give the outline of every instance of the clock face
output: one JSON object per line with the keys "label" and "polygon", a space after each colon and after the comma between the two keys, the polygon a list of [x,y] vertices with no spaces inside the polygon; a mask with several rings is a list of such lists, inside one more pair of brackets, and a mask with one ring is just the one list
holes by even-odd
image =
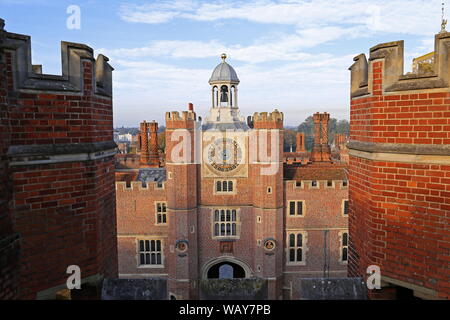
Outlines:
{"label": "clock face", "polygon": [[210,165],[216,170],[222,172],[229,172],[235,170],[240,164],[242,160],[242,151],[239,145],[235,140],[227,138],[222,139],[218,139],[211,143],[208,149],[207,158]]}

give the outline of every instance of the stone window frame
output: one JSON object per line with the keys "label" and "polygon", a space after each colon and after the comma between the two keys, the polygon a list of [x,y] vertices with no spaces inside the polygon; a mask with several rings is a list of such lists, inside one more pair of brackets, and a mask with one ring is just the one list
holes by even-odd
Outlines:
{"label": "stone window frame", "polygon": [[[292,218],[301,218],[305,217],[306,213],[306,200],[300,199],[289,199],[288,201],[287,199],[286,212],[287,217]],[[291,202],[295,202],[295,214],[293,215],[290,214],[290,204]],[[300,216],[298,213],[298,209],[297,202],[301,202],[302,204],[302,213]]]}
{"label": "stone window frame", "polygon": [[267,194],[272,194],[272,192],[273,190],[271,186],[268,186],[267,189]]}
{"label": "stone window frame", "polygon": [[[310,180],[309,183],[309,189],[320,189],[320,182],[319,180]],[[317,186],[313,186],[313,182],[315,181],[317,184]]]}
{"label": "stone window frame", "polygon": [[[144,236],[142,237],[135,238],[136,252],[136,257],[135,255],[137,269],[138,268],[140,269],[145,268],[149,268],[154,269],[161,268],[165,268],[164,263],[165,263],[164,248],[164,240],[160,238],[152,236]],[[150,247],[151,245],[151,241],[160,241],[160,251],[153,251],[149,251],[150,255],[152,252],[155,253],[160,253],[161,257],[161,264],[141,264],[140,261],[141,250],[140,249],[140,241],[150,241]],[[144,251],[142,252],[146,252],[148,251]]]}
{"label": "stone window frame", "polygon": [[[335,189],[335,185],[336,185],[334,180],[325,180],[325,184],[324,185],[326,189]],[[331,181],[332,183],[332,185],[330,186],[328,186],[328,182]]]}
{"label": "stone window frame", "polygon": [[[305,184],[303,180],[298,180],[300,181],[295,180],[294,182],[293,180],[293,188],[294,190],[299,189],[304,189],[304,186]],[[301,185],[299,186],[297,186],[297,182],[300,182]]]}
{"label": "stone window frame", "polygon": [[[237,194],[237,180],[235,179],[214,179],[213,190],[213,194],[216,195],[233,195]],[[232,191],[217,191],[217,182],[220,182],[222,186],[224,181],[226,181],[228,185],[230,181],[231,183],[232,181],[233,189]]]}
{"label": "stone window frame", "polygon": [[[240,239],[241,228],[240,209],[241,208],[218,206],[220,207],[215,207],[211,209],[211,235],[213,240],[234,239]],[[219,234],[221,231],[220,229],[222,224],[224,224],[228,223],[228,221],[216,221],[215,218],[215,211],[219,209],[219,216],[220,214],[220,210],[230,210],[232,215],[232,210],[236,210],[236,219],[234,222],[230,220],[229,223],[233,224],[234,223],[235,225],[236,230],[236,234],[234,235],[215,235],[215,226],[218,222],[219,226]],[[231,226],[231,231],[232,229],[232,225]]]}
{"label": "stone window frame", "polygon": [[[349,250],[348,252],[349,242],[349,234],[348,229],[343,229],[345,230],[339,231],[338,235],[339,241],[339,263],[343,265],[347,265],[348,264],[348,256]],[[343,240],[343,235],[346,234],[347,234],[347,241],[346,245],[344,245]],[[347,259],[347,260],[343,260],[343,257],[344,249],[346,249]]]}
{"label": "stone window frame", "polygon": [[[158,190],[165,190],[165,182],[163,181],[156,181],[155,184],[155,189]],[[159,182],[161,185],[161,187],[158,186]]]}
{"label": "stone window frame", "polygon": [[347,202],[348,203],[348,207],[349,209],[349,199],[342,199],[341,206],[341,216],[346,217],[350,216],[347,214],[349,213],[345,214],[344,211],[345,213],[345,202]]}
{"label": "stone window frame", "polygon": [[[167,206],[167,201],[154,201],[155,213],[155,222],[154,224],[158,226],[163,226],[168,225],[168,221]],[[158,215],[160,214],[166,218],[166,222],[164,222],[158,223]],[[165,209],[165,211],[158,212],[158,204],[164,205]]]}
{"label": "stone window frame", "polygon": [[[348,182],[349,184],[348,179],[344,179],[346,180],[343,180],[341,182],[341,189],[348,189],[348,184]],[[345,187],[344,185],[344,181],[347,183],[347,184]]]}
{"label": "stone window frame", "polygon": [[[305,266],[306,264],[306,257],[307,259],[306,253],[308,250],[307,241],[308,243],[308,235],[307,231],[303,230],[287,230],[286,233],[286,246],[285,250],[286,258],[286,265],[289,266]],[[300,247],[302,250],[302,260],[300,261],[290,261],[290,249],[291,249],[294,248],[295,250],[295,254],[297,257],[298,251],[297,251]],[[290,237],[291,233],[295,235],[295,246],[293,247],[290,246]],[[302,245],[303,246],[299,247],[297,242],[298,240],[298,234],[302,234]]]}

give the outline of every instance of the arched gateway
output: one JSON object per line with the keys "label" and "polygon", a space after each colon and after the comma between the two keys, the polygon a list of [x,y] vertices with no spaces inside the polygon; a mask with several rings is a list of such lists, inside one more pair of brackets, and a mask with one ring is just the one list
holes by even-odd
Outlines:
{"label": "arched gateway", "polygon": [[203,268],[202,275],[202,279],[226,279],[247,278],[251,277],[252,273],[249,267],[243,262],[231,257],[219,257],[221,258],[214,259],[205,264]]}

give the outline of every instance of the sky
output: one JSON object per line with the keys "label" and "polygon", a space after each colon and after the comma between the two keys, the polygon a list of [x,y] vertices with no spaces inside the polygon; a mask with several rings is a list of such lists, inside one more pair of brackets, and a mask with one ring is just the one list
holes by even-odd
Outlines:
{"label": "sky", "polygon": [[[314,112],[328,112],[336,119],[349,119],[349,95],[350,73],[348,69],[356,55],[369,52],[370,48],[380,43],[405,39],[405,72],[410,71],[412,59],[434,50],[434,35],[440,31],[442,0],[389,0],[385,1],[351,0],[271,0],[223,1],[179,0],[170,1],[72,0],[0,0],[0,18],[5,19],[7,31],[31,36],[33,64],[43,64],[43,74],[61,74],[60,40],[83,43],[93,48],[96,55],[101,53],[108,56],[113,67],[114,125],[136,127],[143,120],[156,120],[163,126],[165,111],[185,110],[191,101],[198,115],[206,116],[211,105],[211,92],[208,80],[215,66],[221,62],[220,55],[226,53],[228,63],[234,67],[240,80],[238,98],[241,116],[251,115],[255,112],[270,111],[276,108],[284,113],[285,125],[296,126]],[[75,24],[73,6],[79,7],[79,27]],[[450,12],[450,2],[446,10]]]}

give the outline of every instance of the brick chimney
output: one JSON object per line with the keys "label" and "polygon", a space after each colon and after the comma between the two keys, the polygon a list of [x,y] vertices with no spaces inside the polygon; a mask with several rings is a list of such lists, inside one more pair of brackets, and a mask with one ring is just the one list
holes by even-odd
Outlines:
{"label": "brick chimney", "polygon": [[302,132],[297,132],[296,139],[296,152],[298,153],[305,152],[305,134]]}
{"label": "brick chimney", "polygon": [[148,133],[148,124],[144,119],[144,121],[140,123],[139,143],[140,153],[140,163],[143,165],[147,165],[149,162],[149,154]]}
{"label": "brick chimney", "polygon": [[190,111],[194,111],[193,105],[194,104],[190,103],[188,105],[188,110]]}
{"label": "brick chimney", "polygon": [[313,149],[311,153],[311,161],[316,162],[324,162],[331,161],[331,151],[328,142],[328,124],[330,116],[328,113],[318,113],[318,112],[313,115],[314,127],[314,144]]}
{"label": "brick chimney", "polygon": [[314,139],[313,146],[311,154],[311,161],[315,162],[318,161],[320,162],[322,160],[321,153],[321,131],[320,129],[321,123],[320,119],[321,117],[320,113],[316,112],[318,113],[313,114],[314,130],[313,128]]}
{"label": "brick chimney", "polygon": [[140,149],[140,164],[144,166],[159,167],[159,159],[157,135],[158,126],[157,122],[153,121],[150,123],[143,121],[140,125],[139,143]]}
{"label": "brick chimney", "polygon": [[158,142],[158,138],[157,134],[158,128],[158,123],[154,121],[153,121],[149,124],[150,130],[150,134],[149,155],[149,165],[153,167],[159,167],[159,163]]}
{"label": "brick chimney", "polygon": [[331,149],[328,142],[328,125],[330,117],[330,114],[326,113],[321,114],[321,124],[322,130],[321,145],[322,151],[321,149],[322,157],[322,161],[331,161]]}

